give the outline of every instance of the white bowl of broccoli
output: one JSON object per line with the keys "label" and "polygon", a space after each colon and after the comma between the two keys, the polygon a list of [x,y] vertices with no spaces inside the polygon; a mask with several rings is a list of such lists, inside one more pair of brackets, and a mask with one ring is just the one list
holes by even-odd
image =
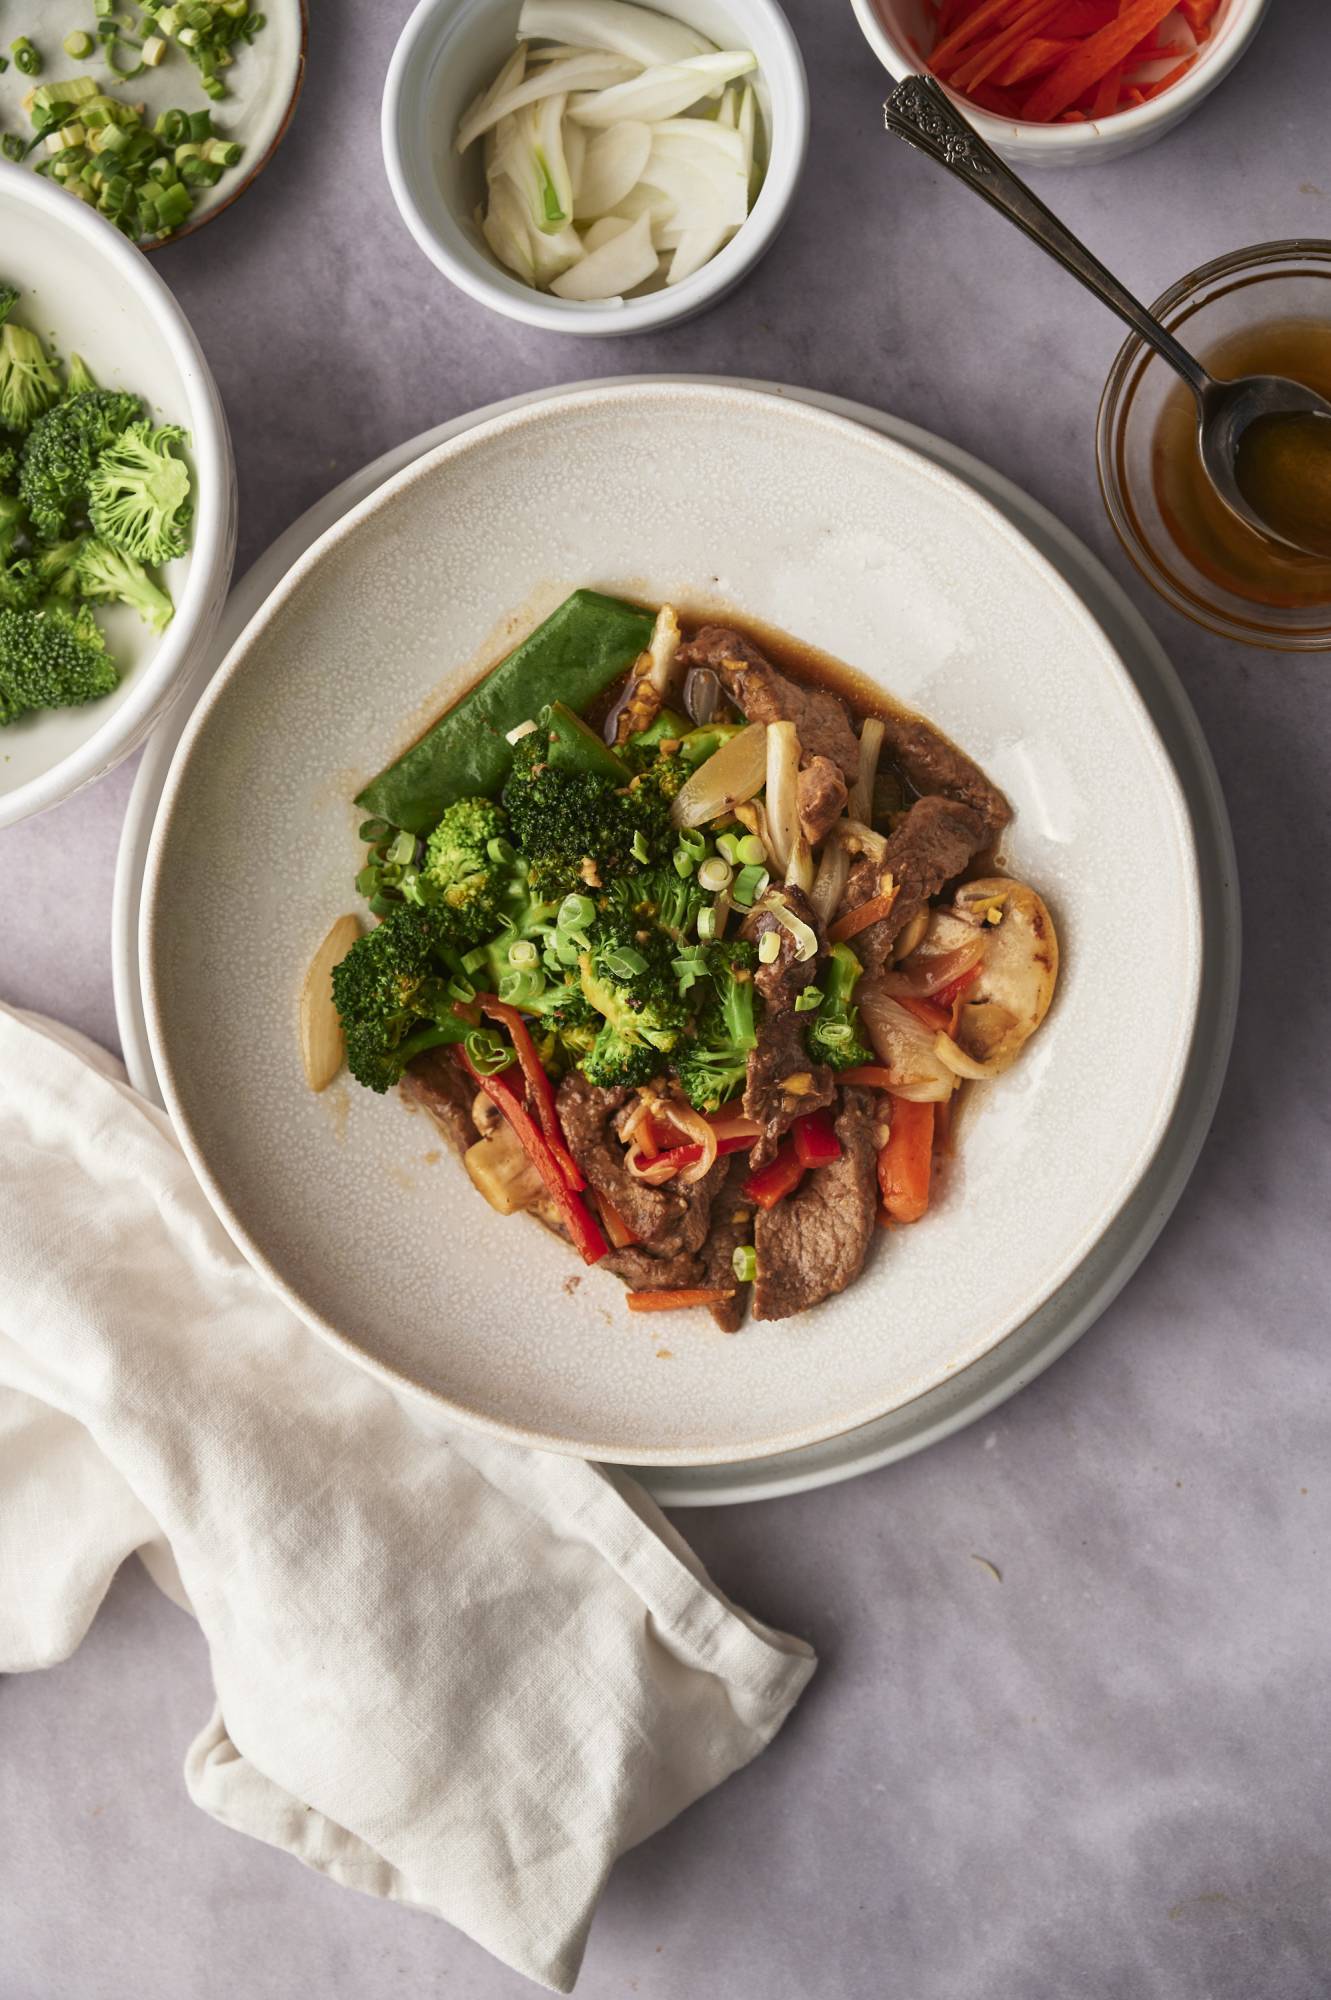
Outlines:
{"label": "white bowl of broccoli", "polygon": [[225,417],[208,365],[183,313],[145,259],[96,214],[19,167],[0,169],[0,827],[44,810],[110,769],[139,745],[212,635],[229,587],[237,535],[235,473]]}

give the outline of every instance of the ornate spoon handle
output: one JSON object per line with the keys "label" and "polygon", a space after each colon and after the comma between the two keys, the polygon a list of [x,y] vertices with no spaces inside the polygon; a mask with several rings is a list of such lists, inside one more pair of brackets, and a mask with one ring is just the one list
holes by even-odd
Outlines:
{"label": "ornate spoon handle", "polygon": [[897,85],[883,105],[886,128],[938,162],[1008,218],[1130,326],[1187,380],[1200,399],[1211,385],[1211,378],[1195,359],[994,153],[931,76],[911,75]]}

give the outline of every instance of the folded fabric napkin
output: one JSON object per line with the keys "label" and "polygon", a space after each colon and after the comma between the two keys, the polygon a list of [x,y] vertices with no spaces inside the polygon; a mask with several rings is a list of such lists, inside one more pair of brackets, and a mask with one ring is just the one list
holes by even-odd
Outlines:
{"label": "folded fabric napkin", "polygon": [[327,1348],[264,1287],[214,1218],[162,1116],[127,1088],[111,1059],[66,1031],[0,1009],[0,1671],[55,1663],[76,1648],[122,1559],[137,1549],[157,1582],[197,1617],[210,1650],[218,1706],[187,1754],[186,1780],[194,1800],[221,1821],[287,1850],[338,1881],[441,1914],[510,1965],[559,1992],[573,1987],[598,1894],[614,1859],[757,1754],[774,1736],[814,1669],[809,1648],[750,1619],[723,1599],[645,1493],[588,1463],[518,1449],[442,1422],[426,1402],[398,1396]]}

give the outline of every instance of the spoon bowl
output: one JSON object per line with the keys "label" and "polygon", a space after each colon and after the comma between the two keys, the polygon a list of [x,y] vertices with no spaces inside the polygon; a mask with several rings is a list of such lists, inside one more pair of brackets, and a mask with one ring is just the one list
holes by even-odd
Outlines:
{"label": "spoon bowl", "polygon": [[911,75],[898,84],[883,105],[886,129],[930,156],[1007,217],[1131,327],[1186,381],[1198,402],[1200,451],[1206,476],[1226,508],[1251,529],[1304,556],[1331,555],[1331,423],[1331,403],[1299,384],[1277,376],[1251,376],[1232,381],[1217,380],[1127,289],[992,150],[932,76]]}

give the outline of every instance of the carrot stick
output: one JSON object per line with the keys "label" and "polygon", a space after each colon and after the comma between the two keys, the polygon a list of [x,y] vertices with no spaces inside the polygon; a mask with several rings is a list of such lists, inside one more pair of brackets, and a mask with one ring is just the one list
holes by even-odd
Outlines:
{"label": "carrot stick", "polygon": [[1032,93],[1024,108],[1024,117],[1033,122],[1049,122],[1057,119],[1118,64],[1172,11],[1176,0],[1127,0],[1116,21],[1092,35],[1080,48],[1061,62]]}
{"label": "carrot stick", "polygon": [[630,1310],[636,1312],[651,1312],[717,1305],[734,1297],[734,1287],[696,1287],[688,1288],[630,1291],[627,1295],[627,1303]]}
{"label": "carrot stick", "polygon": [[1038,35],[1032,37],[1023,48],[1018,49],[994,75],[992,81],[997,85],[1008,87],[1032,78],[1073,51],[1076,43],[1067,39]]}
{"label": "carrot stick", "polygon": [[982,0],[981,5],[935,46],[930,58],[931,67],[937,71],[939,65],[950,66],[954,58],[984,30],[993,26],[1001,27],[1019,10],[1022,0]]}
{"label": "carrot stick", "polygon": [[965,92],[984,81],[1047,20],[1061,0],[1034,0],[1014,23],[974,52],[960,67],[954,69],[949,80],[953,88]]}
{"label": "carrot stick", "polygon": [[1144,95],[1148,98],[1153,98],[1161,94],[1179,80],[1196,62],[1196,52],[1188,56],[1169,72],[1151,84],[1144,87]]}
{"label": "carrot stick", "polygon": [[1124,64],[1118,64],[1103,77],[1096,89],[1090,108],[1089,117],[1094,121],[1107,118],[1117,106],[1122,86]]}
{"label": "carrot stick", "polygon": [[889,1136],[878,1156],[878,1177],[884,1207],[890,1217],[901,1224],[918,1221],[928,1208],[930,1189],[934,1126],[934,1104],[894,1100]]}

